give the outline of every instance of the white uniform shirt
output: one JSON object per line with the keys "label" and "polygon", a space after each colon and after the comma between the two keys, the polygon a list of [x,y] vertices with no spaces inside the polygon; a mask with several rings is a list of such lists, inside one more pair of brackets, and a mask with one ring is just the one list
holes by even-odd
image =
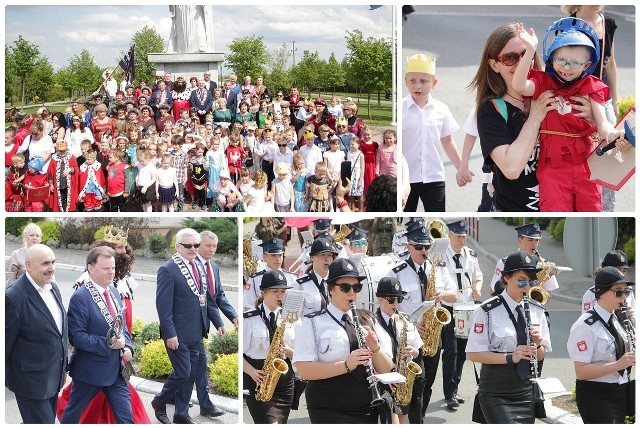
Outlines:
{"label": "white uniform shirt", "polygon": [[[588,313],[583,313],[572,326],[567,343],[567,350],[571,360],[586,363],[605,363],[617,361],[616,355],[615,340],[604,325],[598,320],[590,326],[584,321],[592,316]],[[615,371],[604,376],[592,379],[590,381],[610,383],[624,383],[628,381],[627,371],[622,376],[616,371]],[[593,306],[595,310],[606,323],[612,314],[608,312],[597,303]],[[625,342],[628,343],[627,336],[624,330],[617,321],[617,317],[614,316],[616,329]]]}
{"label": "white uniform shirt", "polygon": [[444,166],[440,152],[441,144],[441,139],[450,135],[460,129],[447,105],[429,95],[429,100],[424,108],[420,108],[414,101],[410,95],[402,100],[402,111],[403,123],[402,132],[403,138],[402,151],[409,167],[409,183],[427,183],[445,181]]}
{"label": "white uniform shirt", "polygon": [[[312,277],[313,276],[320,285],[322,281],[327,279],[328,275],[323,278],[314,271],[311,271],[310,273],[300,278],[295,285],[296,289],[305,292],[302,314],[303,317],[308,314],[322,309],[322,302],[323,298],[320,293]],[[325,295],[328,297],[327,285],[325,284],[324,289]]]}
{"label": "white uniform shirt", "polygon": [[[351,351],[347,332],[342,326],[342,317],[344,313],[330,303],[327,307],[327,312],[310,318],[304,318],[297,332],[294,347],[293,363],[300,361],[336,362],[347,359]],[[373,329],[378,338],[383,337],[387,332],[375,321]],[[390,344],[380,340],[381,351],[391,356],[392,352]],[[367,337],[367,332],[363,329],[363,338]],[[346,313],[351,317],[350,311]],[[335,321],[339,321],[340,325]]]}
{"label": "white uniform shirt", "polygon": [[[262,294],[260,287],[263,274],[271,270],[267,266],[265,269],[250,276],[244,288],[243,295],[243,307],[247,308],[251,308],[255,306],[256,299]],[[294,286],[296,278],[292,273],[279,269],[277,269],[283,273],[287,281],[287,285]]]}
{"label": "white uniform shirt", "polygon": [[[489,285],[493,293],[495,283],[502,278],[502,271],[504,268],[504,259],[501,259],[497,262],[495,271],[491,281]],[[556,279],[556,275],[552,275],[550,279],[538,285],[542,287],[545,291],[551,292],[560,287]]]}
{"label": "white uniform shirt", "polygon": [[[265,359],[268,353],[270,345],[269,331],[261,315],[262,314],[243,319],[243,353],[247,356],[253,359]],[[295,340],[295,331],[300,324],[300,320],[293,323],[287,323],[284,334],[284,342],[292,348]],[[276,308],[276,326],[280,325],[281,320],[281,308]],[[267,321],[272,311],[264,305],[260,305],[257,309],[264,308]]]}
{"label": "white uniform shirt", "polygon": [[[482,284],[483,277],[477,256],[466,246],[462,247],[459,260],[462,268],[456,268],[456,264],[453,258],[455,252],[450,245],[446,252],[445,259],[449,273],[455,284],[458,291],[458,299],[455,305],[473,303],[472,292],[472,286],[478,283]],[[459,272],[461,275],[462,290],[458,290],[457,275]]]}
{"label": "white uniform shirt", "polygon": [[[414,324],[408,321],[407,332],[407,344],[413,348],[418,349],[422,346],[423,342]],[[385,333],[382,335],[377,335],[382,345],[384,342],[384,347],[393,350],[392,340],[390,336],[382,326],[381,326]],[[399,343],[404,323],[396,318],[395,325],[396,323],[396,341]],[[381,312],[382,316],[388,326],[390,317],[382,311]],[[396,355],[393,355],[394,363],[395,366]],[[406,314],[405,317],[409,318]]]}
{"label": "white uniform shirt", "polygon": [[[596,300],[595,296],[594,287],[592,286],[585,292],[582,298],[582,314],[594,307]],[[633,290],[630,295],[626,298],[626,302],[628,307],[635,308],[635,299]]]}
{"label": "white uniform shirt", "polygon": [[[499,306],[486,312],[481,306],[475,310],[467,344],[466,352],[486,352],[509,353],[513,352],[517,346],[517,339],[516,328],[505,308],[496,297],[490,300],[496,300]],[[551,352],[550,334],[543,308],[532,302],[530,306],[531,323],[537,326],[542,338],[541,344],[547,352]],[[516,320],[517,314],[515,309],[518,304],[505,291],[501,294]]]}
{"label": "white uniform shirt", "polygon": [[[400,270],[402,263],[395,268],[389,271],[386,276],[396,278],[402,285],[402,290],[408,293],[399,307],[400,311],[411,315],[422,303],[424,298],[417,271],[412,269],[409,264]],[[436,277],[435,288],[445,291],[453,291],[457,290],[457,284],[450,276],[446,266],[438,266],[436,269]],[[423,266],[428,279],[431,272],[431,263],[427,260]],[[443,301],[442,304],[448,306],[452,305]],[[421,266],[416,265],[416,270]]]}

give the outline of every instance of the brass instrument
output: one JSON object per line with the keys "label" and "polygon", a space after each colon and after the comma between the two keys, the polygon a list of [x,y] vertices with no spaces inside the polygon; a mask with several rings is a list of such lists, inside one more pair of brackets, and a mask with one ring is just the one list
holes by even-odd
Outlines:
{"label": "brass instrument", "polygon": [[435,219],[428,223],[426,228],[429,234],[430,239],[433,240],[439,238],[444,238],[448,236],[448,229],[445,223],[440,219]]}
{"label": "brass instrument", "polygon": [[[371,407],[381,405],[384,401],[378,389],[377,382],[373,377],[375,373],[373,366],[372,359],[369,359],[368,363],[365,367],[370,390],[371,390],[372,396]],[[352,300],[350,303],[350,309],[355,329],[357,333],[358,345],[360,349],[367,349],[356,308],[355,304]]]}
{"label": "brass instrument", "polygon": [[[537,273],[536,278],[539,284],[541,284],[549,280],[557,271],[555,263],[548,261],[541,256],[537,249],[533,252],[539,259],[543,269]],[[529,298],[536,301],[542,305],[545,305],[549,299],[549,294],[541,285],[537,285],[529,289]]]}
{"label": "brass instrument", "polygon": [[243,238],[243,274],[247,279],[257,271],[257,258],[254,258],[252,254],[252,239],[250,234],[246,234]]}
{"label": "brass instrument", "polygon": [[408,320],[395,309],[396,315],[396,321],[402,321],[403,325],[397,350],[396,359],[396,371],[406,377],[406,383],[397,386],[393,394],[395,403],[400,406],[407,406],[411,402],[414,381],[416,376],[421,374],[422,370],[418,364],[413,361],[410,356],[402,355],[407,345]]}
{"label": "brass instrument", "polygon": [[[423,339],[422,354],[430,357],[435,355],[439,345],[442,327],[451,322],[451,314],[444,307],[434,305],[425,312],[422,319],[422,324],[425,330],[425,336]],[[425,286],[425,294],[424,301],[430,301],[434,299],[435,290],[436,272],[438,261],[431,259],[431,270]]]}
{"label": "brass instrument", "polygon": [[[523,299],[522,297],[526,325],[525,326],[527,342],[527,346],[536,346],[534,341],[530,329],[534,326],[531,322],[530,307],[530,299],[528,294],[523,293]],[[537,351],[533,356],[530,362],[531,377],[537,380],[538,376],[538,366]]]}
{"label": "brass instrument", "polygon": [[283,319],[277,327],[270,345],[269,351],[263,365],[262,371],[265,373],[265,380],[256,386],[255,396],[255,400],[265,402],[271,400],[280,376],[287,373],[289,368],[285,360],[279,357],[279,348],[283,342],[284,334],[286,327],[287,320]]}
{"label": "brass instrument", "polygon": [[332,238],[335,243],[339,243],[345,240],[347,236],[351,233],[351,229],[345,224],[341,224],[339,231],[334,231],[331,235]]}

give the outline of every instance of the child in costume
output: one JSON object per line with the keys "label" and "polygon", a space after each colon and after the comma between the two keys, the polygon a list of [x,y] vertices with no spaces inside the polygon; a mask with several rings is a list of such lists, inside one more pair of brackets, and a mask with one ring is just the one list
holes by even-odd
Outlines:
{"label": "child in costume", "polygon": [[80,190],[78,199],[84,203],[84,210],[88,212],[91,211],[100,211],[102,208],[102,203],[106,196],[105,187],[106,189],[106,181],[100,163],[96,161],[97,153],[90,149],[86,154],[86,161],[79,167],[80,171]]}
{"label": "child in costume", "polygon": [[204,155],[205,147],[203,143],[199,142],[195,144],[195,154],[189,161],[190,180],[194,190],[194,197],[192,207],[194,209],[201,207],[203,211],[207,211],[206,199],[208,172],[207,165],[207,161]]}
{"label": "child in costume", "polygon": [[77,198],[78,194],[79,167],[76,160],[67,149],[67,142],[64,140],[60,140],[55,143],[56,152],[52,155],[48,170],[48,181],[50,186],[51,198],[49,204],[53,212],[65,212],[76,211]]}
{"label": "child in costume", "polygon": [[324,162],[318,162],[315,167],[315,174],[307,177],[306,182],[306,194],[305,198],[309,205],[309,212],[330,212],[329,194],[332,183],[332,180],[327,176],[328,174],[327,168]]}
{"label": "child in costume", "polygon": [[[602,211],[601,187],[588,179],[587,159],[597,144],[591,136],[596,130],[601,138],[611,142],[624,138],[624,132],[615,130],[606,118],[604,104],[609,97],[609,89],[602,81],[590,74],[599,62],[600,50],[597,34],[589,24],[578,18],[569,17],[558,20],[548,29],[543,42],[543,59],[546,65],[545,71],[528,70],[537,48],[538,40],[532,28],[525,32],[523,23],[516,24],[516,30],[526,49],[513,75],[513,89],[522,95],[536,98],[545,90],[552,90],[558,101],[557,109],[548,112],[541,125],[540,134],[540,151],[538,167],[536,173],[539,183],[540,211]],[[571,96],[589,96],[596,126],[572,113]]]}
{"label": "child in costume", "polygon": [[294,154],[293,161],[292,178],[294,197],[294,212],[307,212],[308,206],[305,198],[307,171],[305,165],[305,160],[301,153],[298,151]]}
{"label": "child in costume", "polygon": [[109,208],[110,212],[124,212],[125,210],[126,199],[129,195],[129,191],[130,185],[127,185],[127,180],[129,176],[126,170],[130,167],[128,165],[122,162],[123,152],[119,149],[115,148],[108,151],[108,157],[109,163],[107,167],[107,193],[109,197]]}

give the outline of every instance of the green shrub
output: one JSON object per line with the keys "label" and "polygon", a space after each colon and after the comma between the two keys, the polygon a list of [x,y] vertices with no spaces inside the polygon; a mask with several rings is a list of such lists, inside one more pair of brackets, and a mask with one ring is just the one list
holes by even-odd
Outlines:
{"label": "green shrub", "polygon": [[159,322],[155,321],[144,325],[136,335],[135,338],[136,342],[138,342],[143,345],[149,342],[160,339],[159,326]]}
{"label": "green shrub", "polygon": [[631,107],[635,105],[635,100],[633,96],[630,95],[618,101],[619,112],[618,117],[618,121],[624,116]]}
{"label": "green shrub", "polygon": [[24,227],[28,224],[32,222],[32,219],[24,217],[9,217],[5,219],[5,233],[7,233],[16,236],[20,236]]}
{"label": "green shrub", "polygon": [[217,355],[227,355],[239,352],[238,351],[238,331],[234,329],[227,332],[223,338],[217,335],[213,335],[209,342],[208,350],[209,350],[212,361],[216,361]]}
{"label": "green shrub", "polygon": [[166,239],[164,236],[157,234],[153,234],[148,237],[148,246],[150,251],[154,254],[161,254],[165,249],[167,245]]}
{"label": "green shrub", "polygon": [[168,376],[172,371],[172,366],[165,349],[164,341],[160,339],[160,340],[151,341],[142,347],[140,363],[140,372],[141,376],[154,378],[155,377]]}
{"label": "green shrub", "polygon": [[136,337],[142,329],[144,326],[144,321],[141,317],[137,317],[133,320],[132,325],[131,331],[130,333],[132,337]]}
{"label": "green shrub", "polygon": [[175,250],[176,246],[176,237],[175,233],[172,237],[170,244],[170,248],[173,252]]}
{"label": "green shrub", "polygon": [[628,261],[628,262],[631,266],[635,261],[635,237],[633,237],[628,240],[623,246],[623,252],[627,255]]}
{"label": "green shrub", "polygon": [[107,225],[105,225],[96,230],[93,236],[94,241],[101,240],[103,240],[107,229],[111,230],[111,226]]}
{"label": "green shrub", "polygon": [[86,243],[89,244],[93,243],[95,230],[85,225],[80,219],[72,218],[73,219],[68,219],[62,224],[60,232],[60,242],[62,245],[75,244],[82,244]]}
{"label": "green shrub", "polygon": [[146,244],[146,241],[144,235],[142,235],[142,233],[130,231],[128,235],[128,243],[134,250],[144,248]]}
{"label": "green shrub", "polygon": [[237,251],[238,227],[235,218],[219,217],[214,218],[187,218],[182,221],[183,225],[199,232],[206,230],[212,231],[217,235],[219,240],[217,250],[218,254],[225,254],[232,249]]}
{"label": "green shrub", "polygon": [[565,222],[564,218],[560,219],[559,219],[554,227],[554,229],[550,232],[553,238],[558,241],[562,241],[563,239],[563,234]]}
{"label": "green shrub", "polygon": [[226,355],[217,355],[215,363],[209,363],[210,377],[211,381],[217,389],[230,395],[235,397],[238,393],[238,353]]}
{"label": "green shrub", "polygon": [[60,237],[60,224],[56,221],[42,221],[35,223],[41,228],[42,232],[42,237],[41,242],[46,243],[50,239],[54,240],[59,241]]}

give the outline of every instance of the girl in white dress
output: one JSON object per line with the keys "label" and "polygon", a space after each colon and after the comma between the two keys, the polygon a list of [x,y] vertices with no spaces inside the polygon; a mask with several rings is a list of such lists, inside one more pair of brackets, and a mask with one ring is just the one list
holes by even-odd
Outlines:
{"label": "girl in white dress", "polygon": [[350,150],[348,154],[348,160],[351,161],[352,168],[351,179],[352,187],[348,194],[347,199],[349,203],[349,207],[353,212],[358,207],[360,207],[360,200],[362,197],[364,190],[364,156],[360,150],[360,142],[359,138],[354,136],[350,142]]}

